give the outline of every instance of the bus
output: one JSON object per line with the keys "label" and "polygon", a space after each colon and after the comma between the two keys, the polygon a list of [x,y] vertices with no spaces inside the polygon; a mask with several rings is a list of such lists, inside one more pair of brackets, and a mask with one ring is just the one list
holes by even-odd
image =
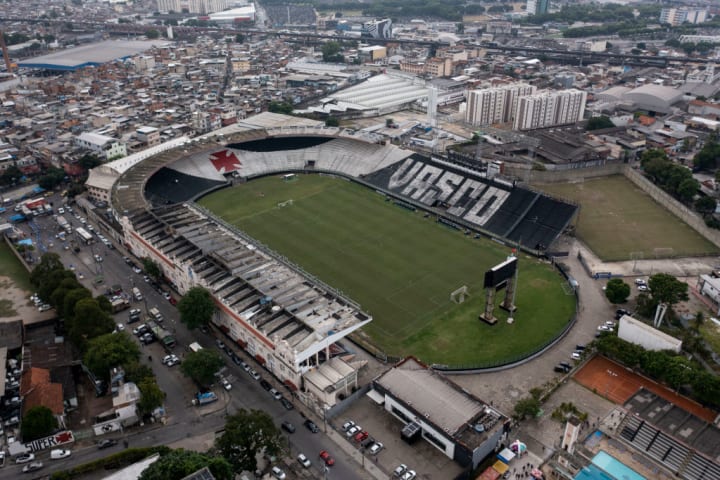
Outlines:
{"label": "bus", "polygon": [[89,245],[90,244],[94,241],[94,238],[88,231],[81,227],[77,227],[76,232],[78,236],[84,243]]}

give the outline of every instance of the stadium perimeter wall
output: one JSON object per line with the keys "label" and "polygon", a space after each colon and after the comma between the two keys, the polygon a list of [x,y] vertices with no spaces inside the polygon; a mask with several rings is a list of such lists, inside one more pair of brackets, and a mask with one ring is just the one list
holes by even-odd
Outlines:
{"label": "stadium perimeter wall", "polygon": [[583,168],[573,168],[561,170],[535,170],[529,165],[516,166],[509,164],[505,164],[505,175],[516,178],[522,182],[539,184],[548,183],[564,183],[606,176],[617,174],[623,174],[626,165],[622,163],[612,163],[599,166],[595,166]]}

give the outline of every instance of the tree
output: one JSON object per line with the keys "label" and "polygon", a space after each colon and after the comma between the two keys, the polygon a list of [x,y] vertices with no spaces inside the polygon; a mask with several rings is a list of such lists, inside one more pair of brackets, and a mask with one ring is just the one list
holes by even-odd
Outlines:
{"label": "tree", "polygon": [[612,278],[614,279],[609,280],[606,286],[605,293],[606,296],[611,303],[616,304],[624,303],[630,295],[630,286],[621,279],[617,278]]}
{"label": "tree", "polygon": [[700,188],[699,182],[693,178],[684,178],[679,184],[677,188],[677,193],[681,200],[687,202],[691,201],[698,192]]}
{"label": "tree", "polygon": [[540,403],[538,399],[532,396],[528,396],[521,399],[515,404],[514,409],[514,415],[518,420],[522,420],[529,416],[530,418],[537,416],[540,410]]}
{"label": "tree", "polygon": [[99,378],[109,380],[110,370],[115,367],[131,364],[139,359],[140,353],[138,345],[124,332],[106,334],[92,339],[87,342],[87,350],[84,356],[84,364]]}
{"label": "tree", "polygon": [[612,128],[615,126],[610,119],[606,116],[600,116],[598,117],[593,117],[588,120],[586,127],[587,131],[595,130],[599,129]]}
{"label": "tree", "polygon": [[648,281],[648,285],[652,293],[652,297],[659,302],[666,303],[672,306],[678,302],[688,300],[688,284],[679,280],[674,276],[664,273],[660,273],[651,276]]}
{"label": "tree", "polygon": [[125,371],[125,381],[133,382],[138,385],[145,381],[150,380],[154,381],[155,377],[151,367],[140,363],[136,361],[132,362],[123,363],[123,367]]}
{"label": "tree", "polygon": [[79,160],[79,164],[84,170],[89,170],[103,163],[95,154],[87,153],[82,156]]}
{"label": "tree", "polygon": [[[65,269],[59,255],[55,253],[46,253],[41,256],[40,261],[31,272],[30,277],[30,281],[35,287],[39,287],[47,278],[50,273],[57,271],[64,271]],[[48,297],[40,297],[45,299]]]}
{"label": "tree", "polygon": [[160,37],[160,33],[159,31],[155,29],[151,29],[146,32],[145,35],[148,39],[157,39]]}
{"label": "tree", "polygon": [[293,107],[291,103],[285,102],[271,101],[268,107],[268,111],[274,113],[286,114],[288,115],[293,112]]}
{"label": "tree", "polygon": [[[52,296],[55,290],[62,285],[69,285],[63,282],[70,280],[74,286],[74,288],[81,288],[81,285],[78,283],[74,273],[68,270],[63,269],[61,270],[56,270],[49,273],[45,279],[38,287],[37,292],[40,297],[41,298],[47,301],[52,301]],[[56,308],[59,304],[51,303]]]}
{"label": "tree", "polygon": [[200,326],[208,324],[212,317],[215,311],[215,305],[209,291],[202,287],[197,286],[190,289],[181,299],[177,306],[180,313],[180,318],[182,322],[186,324],[189,329],[194,329]]}
{"label": "tree", "polygon": [[141,414],[150,414],[153,410],[162,405],[165,398],[165,392],[161,390],[154,378],[146,378],[137,385],[141,394],[141,398],[138,404],[138,408]]}
{"label": "tree", "polygon": [[148,257],[145,257],[141,260],[143,265],[143,269],[147,275],[157,281],[159,280],[162,274],[162,271],[159,265],[155,261]]}
{"label": "tree", "polygon": [[235,477],[232,466],[228,461],[223,458],[197,452],[178,449],[161,456],[159,459],[144,470],[138,480],[174,480],[183,478],[207,466],[215,479],[219,480],[230,480]]}
{"label": "tree", "polygon": [[335,41],[329,41],[324,43],[321,49],[323,61],[328,62],[334,62],[338,63],[343,61],[343,57],[341,53],[340,55],[341,47],[339,43]]}
{"label": "tree", "polygon": [[224,360],[216,350],[212,349],[203,349],[196,352],[191,352],[187,354],[185,359],[181,365],[181,371],[197,383],[204,386],[211,384],[214,379],[214,375],[224,364]]}
{"label": "tree", "polygon": [[244,35],[238,33],[235,37],[235,42],[239,44],[245,43],[244,42],[245,38]]}
{"label": "tree", "polygon": [[72,320],[75,315],[75,310],[79,301],[86,299],[92,299],[92,295],[90,291],[84,287],[81,287],[68,291],[63,299],[62,311],[66,320]]}
{"label": "tree", "polygon": [[65,178],[66,174],[62,169],[54,167],[50,167],[45,173],[45,174],[38,179],[38,185],[43,188],[47,190],[52,190],[61,183],[62,183]]}
{"label": "tree", "polygon": [[4,170],[0,178],[0,185],[7,186],[16,184],[23,176],[23,174],[19,168],[15,165],[11,165],[11,166]]}
{"label": "tree", "polygon": [[338,127],[339,125],[340,124],[338,119],[334,117],[328,117],[325,122],[325,125],[329,127]]}
{"label": "tree", "polygon": [[111,314],[113,313],[112,308],[112,304],[106,295],[99,295],[95,297],[95,301],[97,302],[100,309],[106,313]]}
{"label": "tree", "polygon": [[717,202],[714,198],[707,196],[703,195],[695,201],[694,207],[701,215],[706,216],[711,214],[715,212],[717,206]]}
{"label": "tree", "polygon": [[28,442],[36,439],[45,437],[53,433],[58,428],[58,422],[52,411],[48,407],[42,406],[36,406],[29,409],[23,417],[21,425],[21,433],[24,442]]}
{"label": "tree", "polygon": [[52,293],[49,300],[49,303],[54,306],[57,312],[58,316],[63,317],[65,316],[64,312],[65,296],[71,291],[84,288],[78,282],[74,276],[63,279],[60,284]]}
{"label": "tree", "polygon": [[641,50],[646,50],[646,43],[642,42],[640,42],[636,44],[636,47]]}
{"label": "tree", "polygon": [[284,443],[281,434],[270,415],[260,410],[253,410],[239,409],[235,414],[227,417],[224,433],[216,440],[215,445],[217,449],[230,463],[235,471],[257,471],[257,455],[261,452],[269,456],[275,456],[280,452]]}

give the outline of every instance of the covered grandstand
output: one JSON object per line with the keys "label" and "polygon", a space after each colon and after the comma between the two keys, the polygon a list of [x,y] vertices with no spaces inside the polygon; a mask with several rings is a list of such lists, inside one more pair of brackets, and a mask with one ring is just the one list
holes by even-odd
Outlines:
{"label": "covered grandstand", "polygon": [[163,45],[167,41],[162,39],[157,41],[111,40],[81,46],[59,51],[55,53],[32,58],[18,62],[18,67],[34,68],[61,71],[73,71],[87,67],[101,65],[106,63],[131,57],[157,46]]}
{"label": "covered grandstand", "polygon": [[375,116],[400,110],[416,102],[422,102],[427,100],[429,93],[429,89],[423,80],[414,76],[397,72],[391,72],[372,77],[360,84],[342,90],[322,99],[319,105],[308,108],[309,112],[333,115],[352,114],[356,115]]}

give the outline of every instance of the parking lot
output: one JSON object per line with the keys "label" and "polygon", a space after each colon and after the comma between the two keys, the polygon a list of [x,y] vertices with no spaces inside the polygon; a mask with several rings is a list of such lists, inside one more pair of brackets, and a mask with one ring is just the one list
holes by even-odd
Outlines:
{"label": "parking lot", "polygon": [[455,478],[463,470],[458,464],[424,440],[420,440],[411,445],[401,439],[401,430],[404,424],[367,396],[363,396],[349,407],[347,411],[336,418],[330,424],[353,448],[360,449],[359,444],[353,439],[348,439],[341,426],[348,420],[352,420],[377,441],[381,442],[385,446],[376,456],[365,451],[364,462],[374,462],[385,472],[389,474],[400,464],[404,464],[417,473],[419,478],[426,479],[448,479]]}

